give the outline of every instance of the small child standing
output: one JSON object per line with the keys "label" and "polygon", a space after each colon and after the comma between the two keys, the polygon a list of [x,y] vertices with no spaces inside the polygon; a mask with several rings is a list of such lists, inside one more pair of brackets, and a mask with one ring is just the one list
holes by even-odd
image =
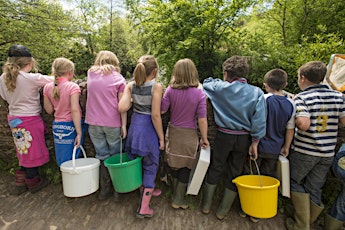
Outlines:
{"label": "small child standing", "polygon": [[332,164],[332,168],[333,172],[337,178],[341,181],[342,185],[341,191],[339,193],[329,213],[325,214],[324,229],[327,230],[340,230],[342,227],[345,221],[345,166],[345,144],[343,144],[336,155],[334,160]]}
{"label": "small child standing", "polygon": [[15,177],[16,185],[11,194],[16,195],[22,194],[29,189],[29,192],[34,193],[47,186],[48,182],[39,175],[38,167],[43,165],[49,161],[49,153],[45,141],[44,133],[45,125],[41,115],[41,110],[39,89],[48,83],[54,81],[53,76],[46,76],[39,73],[29,73],[33,69],[37,69],[37,64],[35,60],[32,56],[28,48],[22,45],[12,45],[9,49],[8,54],[8,58],[3,68],[3,73],[0,77],[0,96],[8,103],[9,107],[8,122],[11,129],[16,147],[17,156],[19,163],[20,169],[16,171]]}
{"label": "small child standing", "polygon": [[140,205],[137,211],[137,217],[141,218],[153,216],[153,210],[149,207],[150,201],[154,191],[156,174],[158,170],[160,150],[164,150],[164,138],[161,115],[162,85],[155,82],[158,72],[158,64],[155,58],[151,55],[144,55],[138,60],[138,64],[134,70],[134,82],[128,83],[125,89],[124,94],[119,104],[119,111],[122,113],[128,111],[133,103],[133,112],[126,142],[126,151],[131,159],[142,156],[143,179],[141,196],[140,201]]}
{"label": "small child standing", "polygon": [[88,70],[87,85],[87,96],[85,121],[89,126],[88,131],[96,152],[96,158],[101,161],[99,180],[100,186],[100,191],[98,195],[98,200],[104,200],[115,194],[115,198],[119,199],[118,193],[114,192],[112,182],[108,171],[104,164],[104,161],[115,154],[120,152],[121,140],[126,137],[127,130],[126,127],[127,120],[126,113],[120,113],[118,110],[118,104],[123,94],[126,82],[122,75],[120,74],[119,61],[115,54],[109,51],[100,51],[97,56],[94,65]]}
{"label": "small child standing", "polygon": [[[47,113],[51,115],[54,111],[54,119],[52,127],[53,131],[55,151],[57,164],[60,166],[64,162],[72,159],[72,154],[74,146],[77,148],[81,145],[83,136],[82,132],[81,119],[82,114],[79,102],[80,90],[79,85],[71,81],[74,75],[74,62],[62,57],[55,59],[52,65],[52,73],[55,77],[55,81],[48,84],[43,88],[44,102],[44,107]],[[78,152],[75,157],[78,158]]]}
{"label": "small child standing", "polygon": [[[264,77],[264,86],[267,92],[268,93],[264,95],[266,100],[266,135],[260,141],[258,148],[258,157],[256,161],[259,168],[260,174],[274,177],[276,176],[277,164],[278,158],[280,154],[288,156],[291,143],[293,139],[295,125],[294,121],[296,108],[294,102],[289,98],[283,95],[282,91],[287,84],[287,73],[281,69],[273,69],[266,73]],[[254,174],[258,173],[255,166],[248,157],[248,164],[245,164],[245,173],[250,173],[248,166],[250,164]],[[259,219],[251,217],[251,222],[257,222]],[[244,217],[247,215],[242,211],[240,211],[240,216]]]}
{"label": "small child standing", "polygon": [[285,222],[287,229],[310,229],[310,225],[317,220],[324,207],[321,200],[322,190],[327,178],[327,174],[332,164],[334,157],[337,138],[339,120],[344,126],[345,122],[345,105],[342,93],[331,90],[325,85],[321,84],[327,71],[327,67],[323,62],[317,61],[312,61],[301,66],[298,71],[298,84],[302,92],[296,95],[294,99],[296,106],[296,132],[293,147],[293,151],[289,154],[290,166],[290,171],[291,201],[294,207],[294,211],[293,218],[288,218]]}
{"label": "small child standing", "polygon": [[257,159],[257,150],[260,139],[265,136],[266,126],[265,100],[263,91],[260,88],[250,85],[244,77],[248,74],[249,66],[246,58],[241,56],[232,56],[223,63],[223,80],[210,78],[205,79],[203,85],[205,93],[210,100],[213,106],[215,121],[218,127],[214,142],[214,146],[204,188],[202,210],[203,214],[209,214],[212,203],[213,197],[217,184],[222,180],[224,171],[226,171],[225,186],[222,200],[217,210],[216,214],[217,218],[221,220],[225,218],[237,196],[237,186],[231,181],[238,176],[242,175],[245,159],[248,154]]}
{"label": "small child standing", "polygon": [[206,97],[202,89],[197,87],[200,85],[197,70],[192,60],[186,58],[180,60],[175,64],[170,84],[163,96],[161,110],[164,114],[170,107],[170,121],[166,135],[166,161],[171,169],[171,174],[173,178],[173,196],[172,207],[176,209],[180,208],[187,209],[188,205],[185,200],[185,196],[191,170],[194,167],[197,156],[199,144],[199,139],[197,131],[197,123],[198,123],[201,135],[200,145],[202,149],[208,147],[209,143],[207,138]]}

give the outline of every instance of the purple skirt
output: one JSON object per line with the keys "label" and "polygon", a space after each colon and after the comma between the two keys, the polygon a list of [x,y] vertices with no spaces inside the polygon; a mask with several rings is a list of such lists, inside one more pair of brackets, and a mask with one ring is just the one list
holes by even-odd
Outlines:
{"label": "purple skirt", "polygon": [[159,146],[159,140],[151,119],[151,115],[141,114],[134,112],[132,115],[125,146],[125,150],[128,154],[130,158],[134,159],[137,156],[149,156],[153,162],[159,162],[159,153],[160,155]]}

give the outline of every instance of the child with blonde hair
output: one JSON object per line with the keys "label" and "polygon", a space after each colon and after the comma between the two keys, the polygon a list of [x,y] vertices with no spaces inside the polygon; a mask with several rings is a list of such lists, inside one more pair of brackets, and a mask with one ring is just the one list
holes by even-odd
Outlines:
{"label": "child with blonde hair", "polygon": [[12,132],[16,149],[18,161],[21,168],[15,172],[15,187],[10,194],[17,195],[22,194],[28,190],[32,193],[37,192],[49,183],[39,175],[38,167],[43,165],[49,161],[49,153],[45,141],[44,133],[45,125],[41,115],[41,110],[39,89],[47,83],[51,82],[55,79],[51,76],[46,76],[39,73],[30,73],[30,71],[37,68],[37,64],[35,60],[32,56],[29,49],[22,45],[12,45],[9,49],[8,54],[8,58],[3,68],[3,73],[0,77],[0,95],[8,104],[8,122]]}
{"label": "child with blonde hair", "polygon": [[126,126],[127,121],[126,112],[122,113],[118,112],[118,104],[123,94],[126,82],[120,72],[119,61],[115,54],[110,51],[100,51],[97,56],[93,66],[88,70],[87,87],[87,91],[86,114],[85,121],[89,126],[89,132],[91,140],[95,148],[96,154],[96,158],[101,161],[99,180],[100,182],[100,192],[98,196],[98,200],[103,200],[115,194],[115,198],[118,198],[118,194],[114,191],[109,173],[104,164],[104,161],[115,154],[120,152],[121,138],[125,138],[127,133]]}
{"label": "child with blonde hair", "polygon": [[[52,73],[55,77],[55,81],[46,85],[43,90],[44,100],[44,107],[47,113],[50,114],[54,113],[54,119],[52,127],[53,130],[56,160],[59,166],[66,161],[71,160],[74,146],[77,148],[81,145],[83,136],[82,132],[81,117],[82,116],[80,104],[79,103],[80,89],[78,85],[72,81],[74,74],[74,63],[63,57],[55,59],[52,65]],[[80,151],[76,155],[76,159],[78,156]]]}
{"label": "child with blonde hair", "polygon": [[128,111],[133,103],[133,112],[126,142],[126,150],[132,160],[138,156],[142,156],[143,179],[141,196],[140,201],[140,205],[137,211],[137,217],[141,218],[153,216],[153,211],[149,206],[152,195],[157,196],[161,191],[154,191],[156,174],[158,169],[160,150],[164,150],[164,138],[161,115],[160,111],[162,95],[162,85],[154,81],[158,74],[158,64],[155,58],[151,55],[143,55],[139,60],[134,72],[134,81],[127,84],[122,98],[119,104],[119,111],[124,112]]}
{"label": "child with blonde hair", "polygon": [[[185,198],[190,173],[195,164],[198,153],[199,143],[202,149],[209,146],[207,135],[207,123],[206,96],[202,89],[198,87],[200,85],[197,70],[192,60],[186,58],[178,61],[174,67],[171,81],[163,96],[161,108],[162,113],[166,113],[170,107],[170,121],[166,135],[166,160],[170,168],[174,186],[173,191],[173,196],[172,207],[176,209],[180,208],[187,209],[188,205]],[[199,127],[201,135],[200,143],[197,130],[197,127]]]}

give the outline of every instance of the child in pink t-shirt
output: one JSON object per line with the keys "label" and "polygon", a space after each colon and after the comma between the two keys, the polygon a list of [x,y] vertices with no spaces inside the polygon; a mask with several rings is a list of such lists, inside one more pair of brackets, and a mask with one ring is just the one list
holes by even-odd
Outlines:
{"label": "child in pink t-shirt", "polygon": [[54,111],[54,119],[52,127],[53,130],[56,160],[59,166],[66,161],[71,160],[74,147],[79,147],[82,142],[83,134],[82,135],[81,114],[81,110],[79,102],[80,90],[79,86],[75,83],[71,81],[74,75],[74,62],[62,57],[54,60],[52,67],[52,73],[55,77],[55,82],[45,85],[43,92],[44,98],[44,107],[47,113],[51,115]]}
{"label": "child in pink t-shirt", "polygon": [[121,139],[126,137],[127,112],[121,114],[118,110],[118,103],[122,96],[126,85],[126,81],[120,73],[119,63],[118,59],[114,53],[109,51],[100,51],[97,56],[94,65],[88,70],[87,87],[87,96],[85,122],[89,125],[88,131],[96,152],[96,158],[101,161],[99,183],[100,181],[100,191],[98,195],[98,199],[101,200],[108,198],[114,194],[117,199],[119,194],[114,191],[108,170],[104,165],[104,160],[120,152],[121,143]]}
{"label": "child in pink t-shirt", "polygon": [[38,167],[43,165],[49,161],[49,153],[45,141],[44,133],[45,125],[41,115],[41,110],[39,89],[47,83],[51,82],[55,79],[51,76],[46,76],[39,73],[30,73],[32,69],[36,69],[37,65],[28,48],[22,45],[12,45],[9,49],[8,54],[8,58],[3,68],[3,73],[0,77],[0,95],[8,104],[8,120],[16,147],[18,161],[21,168],[16,170],[15,181],[16,181],[14,189],[9,192],[13,195],[22,194],[28,190],[32,193],[37,192],[49,183],[39,175]]}

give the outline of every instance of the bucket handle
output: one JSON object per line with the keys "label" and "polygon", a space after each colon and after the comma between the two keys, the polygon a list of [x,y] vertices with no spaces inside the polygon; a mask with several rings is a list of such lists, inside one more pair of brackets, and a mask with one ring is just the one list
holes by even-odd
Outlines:
{"label": "bucket handle", "polygon": [[122,164],[122,143],[123,139],[121,135],[120,136],[120,164]]}
{"label": "bucket handle", "polygon": [[253,174],[252,165],[251,166],[251,161],[255,161],[253,162],[255,163],[259,178],[260,187],[262,187],[262,183],[260,171],[258,165],[256,161],[257,160],[251,157],[250,158],[250,163],[249,161],[250,166],[250,170],[251,174]]}
{"label": "bucket handle", "polygon": [[[75,161],[75,157],[77,148],[76,145],[73,149],[72,160],[73,170],[76,174],[77,173],[76,168]],[[78,147],[82,150],[84,158],[87,158],[84,148],[83,149],[82,145],[81,145]]]}

